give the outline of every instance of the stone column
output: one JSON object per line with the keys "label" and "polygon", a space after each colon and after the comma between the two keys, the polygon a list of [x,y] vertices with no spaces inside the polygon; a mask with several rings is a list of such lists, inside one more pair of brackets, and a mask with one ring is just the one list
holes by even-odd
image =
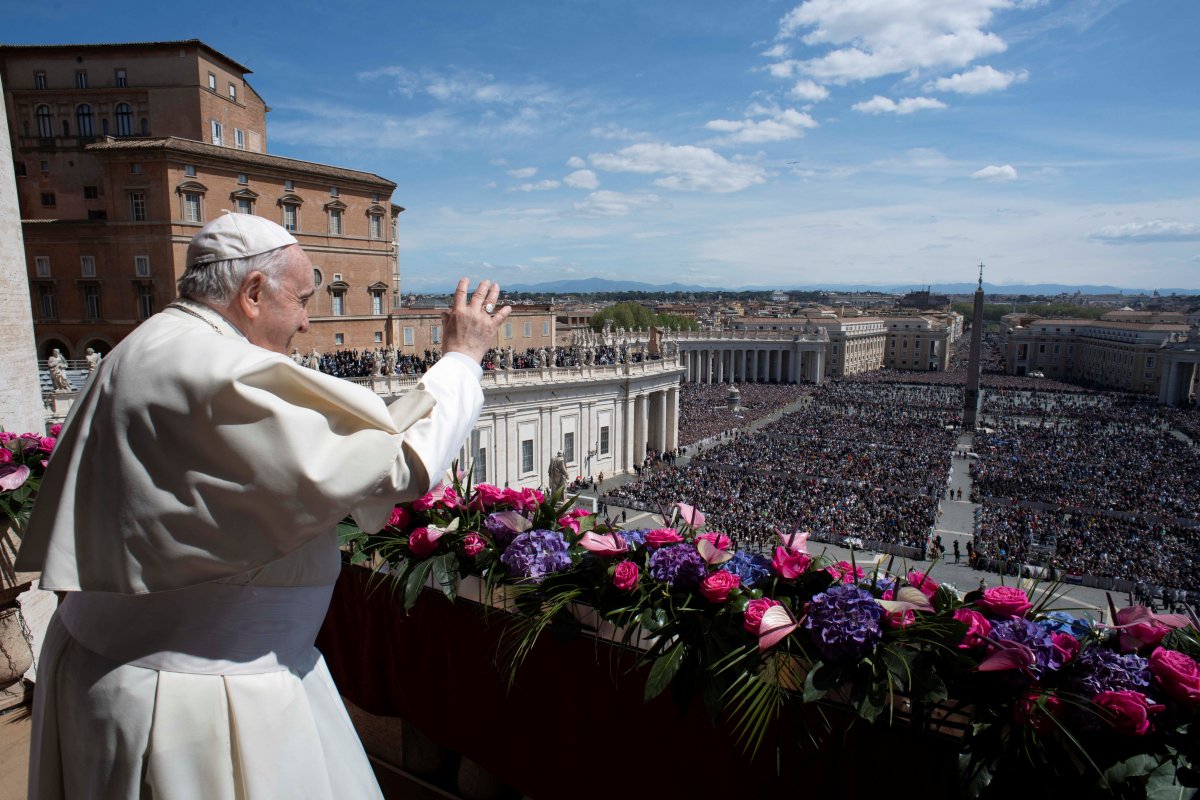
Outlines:
{"label": "stone column", "polygon": [[642,393],[637,396],[637,431],[635,437],[635,455],[636,463],[640,464],[644,461],[649,437],[649,393]]}
{"label": "stone column", "polygon": [[663,390],[656,393],[656,426],[655,447],[660,452],[669,449],[668,438],[669,427],[668,418],[668,390]]}
{"label": "stone column", "polygon": [[674,387],[667,392],[667,412],[666,416],[667,426],[667,450],[675,450],[679,445],[679,409],[680,391],[679,387]]}
{"label": "stone column", "polygon": [[636,397],[630,393],[624,403],[623,436],[624,450],[621,462],[622,470],[627,473],[633,470],[636,433]]}
{"label": "stone column", "polygon": [[724,363],[725,350],[719,349],[714,352],[716,352],[716,383],[723,383],[725,378]]}
{"label": "stone column", "polygon": [[749,382],[758,382],[758,368],[759,350],[756,348],[749,350]]}

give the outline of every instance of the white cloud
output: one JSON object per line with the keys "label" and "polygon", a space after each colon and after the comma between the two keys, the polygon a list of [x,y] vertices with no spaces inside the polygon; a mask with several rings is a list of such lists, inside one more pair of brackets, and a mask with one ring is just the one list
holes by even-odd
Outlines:
{"label": "white cloud", "polygon": [[805,0],[781,18],[778,41],[797,38],[810,47],[831,46],[830,51],[792,67],[822,83],[846,83],[925,69],[962,67],[979,58],[1004,51],[1008,45],[999,37],[984,30],[996,11],[1018,7],[1012,0],[810,0]]}
{"label": "white cloud", "polygon": [[526,183],[510,188],[509,191],[531,192],[536,191],[546,191],[555,189],[560,186],[560,181],[547,179],[534,183]]}
{"label": "white cloud", "polygon": [[761,54],[766,58],[779,59],[788,55],[790,49],[785,43],[776,43]]}
{"label": "white cloud", "polygon": [[794,85],[788,92],[789,96],[800,101],[817,102],[827,99],[829,96],[829,91],[825,87],[810,80],[801,80]]}
{"label": "white cloud", "polygon": [[1015,83],[1023,82],[1028,79],[1028,72],[1024,70],[1013,72],[1001,72],[987,65],[983,65],[968,71],[928,82],[924,87],[926,91],[954,92],[964,94],[977,94],[1002,90]]}
{"label": "white cloud", "polygon": [[578,156],[571,156],[567,161],[565,165],[567,168],[578,170],[586,167],[586,161],[582,158]]}
{"label": "white cloud", "polygon": [[581,169],[568,174],[562,181],[568,187],[594,190],[600,185],[596,175],[593,171],[585,169]]}
{"label": "white cloud", "polygon": [[765,108],[754,105],[747,113],[752,116],[768,115],[768,119],[725,120],[721,119],[709,121],[705,126],[709,130],[730,134],[715,140],[718,144],[757,144],[795,139],[803,136],[805,129],[818,127],[818,123],[808,114],[791,109]]}
{"label": "white cloud", "polygon": [[971,178],[978,180],[983,180],[997,182],[1004,182],[1016,180],[1018,176],[1016,169],[1011,165],[989,165],[971,174]]}
{"label": "white cloud", "polygon": [[876,95],[870,100],[857,103],[852,106],[853,110],[865,113],[873,114],[892,113],[902,115],[910,114],[920,110],[939,109],[945,108],[946,104],[934,98],[923,97],[903,98],[898,102],[884,96]]}
{"label": "white cloud", "polygon": [[590,131],[591,135],[599,138],[616,140],[633,141],[641,140],[647,138],[646,134],[610,123],[602,127],[593,127]]}
{"label": "white cloud", "polygon": [[640,209],[665,206],[665,202],[657,195],[652,193],[642,194],[631,194],[605,190],[600,190],[592,193],[582,201],[574,204],[575,209],[584,215],[608,217],[626,216],[635,210]]}
{"label": "white cloud", "polygon": [[709,148],[646,143],[632,145],[614,153],[590,154],[589,159],[594,167],[608,171],[646,174],[665,173],[664,177],[654,180],[655,185],[679,191],[704,191],[720,193],[736,192],[765,181],[765,170],[753,164],[731,162]]}
{"label": "white cloud", "polygon": [[1155,219],[1104,227],[1090,234],[1089,238],[1112,244],[1184,241],[1193,241],[1200,240],[1200,225],[1161,219]]}
{"label": "white cloud", "polygon": [[461,70],[450,73],[444,73],[428,69],[415,71],[402,66],[387,66],[362,72],[356,76],[361,80],[372,80],[385,77],[393,80],[396,92],[409,97],[419,93],[427,95],[444,103],[519,104],[549,105],[561,102],[561,94],[556,90],[542,83],[530,83],[522,84],[505,82],[488,73]]}
{"label": "white cloud", "polygon": [[506,173],[511,177],[521,179],[529,178],[535,175],[538,170],[536,167],[524,167],[510,170]]}

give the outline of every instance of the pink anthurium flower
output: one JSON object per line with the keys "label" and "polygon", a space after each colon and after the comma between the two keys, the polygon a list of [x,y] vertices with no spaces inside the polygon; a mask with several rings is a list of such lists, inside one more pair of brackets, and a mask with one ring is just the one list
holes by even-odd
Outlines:
{"label": "pink anthurium flower", "polygon": [[906,586],[901,588],[894,594],[894,598],[889,600],[878,600],[879,605],[890,613],[901,613],[913,611],[919,611],[932,612],[934,609],[929,599],[921,590],[911,586]]}
{"label": "pink anthurium flower", "polygon": [[758,626],[759,646],[760,653],[773,647],[797,629],[798,623],[786,606],[779,604],[766,609]]}
{"label": "pink anthurium flower", "polygon": [[0,467],[0,489],[8,491],[12,491],[23,485],[29,477],[31,473],[29,467],[22,465],[14,465],[10,463]]}
{"label": "pink anthurium flower", "polygon": [[1124,652],[1134,651],[1146,646],[1157,646],[1173,628],[1184,628],[1191,624],[1188,616],[1177,614],[1159,614],[1142,605],[1136,605],[1116,610],[1114,624],[1105,627],[1120,630],[1119,642],[1120,648]]}
{"label": "pink anthurium flower", "polygon": [[614,556],[628,552],[629,546],[622,536],[616,533],[606,534],[599,534],[589,531],[582,536],[579,542],[580,546],[592,553],[603,556]]}
{"label": "pink anthurium flower", "polygon": [[988,642],[993,649],[977,666],[978,671],[1001,671],[1015,669],[1025,670],[1036,664],[1036,658],[1032,650],[1022,643],[1002,640]]}
{"label": "pink anthurium flower", "polygon": [[692,506],[681,502],[677,502],[676,506],[679,512],[681,520],[688,525],[694,528],[700,528],[705,522],[705,516],[699,511]]}
{"label": "pink anthurium flower", "polygon": [[779,536],[783,547],[789,550],[802,552],[806,552],[806,547],[810,532],[805,532],[795,531],[786,534],[777,530]]}
{"label": "pink anthurium flower", "polygon": [[727,549],[721,548],[716,545],[709,539],[698,538],[695,544],[699,553],[708,565],[713,566],[727,562],[733,558],[733,553]]}
{"label": "pink anthurium flower", "polygon": [[511,530],[519,534],[532,528],[532,522],[530,521],[520,513],[515,511],[494,512],[490,518],[502,523]]}

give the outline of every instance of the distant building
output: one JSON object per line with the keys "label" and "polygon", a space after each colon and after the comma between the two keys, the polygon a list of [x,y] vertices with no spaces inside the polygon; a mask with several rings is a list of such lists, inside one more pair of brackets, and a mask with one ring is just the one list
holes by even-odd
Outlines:
{"label": "distant building", "polygon": [[[887,350],[884,355],[883,366],[896,369],[926,371],[944,371],[948,369],[950,349],[956,337],[956,322],[947,315],[923,315],[885,317],[884,322],[888,332]],[[961,334],[961,315],[958,330]]]}
{"label": "distant building", "polygon": [[399,278],[394,223],[402,208],[390,202],[396,183],[370,173],[267,154],[266,104],[246,80],[249,69],[199,40],[146,43],[0,47],[0,64],[17,181],[39,357],[58,347],[68,358],[81,358],[86,347],[105,352],[175,297],[189,239],[204,223],[225,212],[255,214],[278,222],[293,232],[313,262],[319,289],[309,306],[311,330],[294,341],[302,349],[362,348],[394,341],[398,334],[391,313],[398,305]]}

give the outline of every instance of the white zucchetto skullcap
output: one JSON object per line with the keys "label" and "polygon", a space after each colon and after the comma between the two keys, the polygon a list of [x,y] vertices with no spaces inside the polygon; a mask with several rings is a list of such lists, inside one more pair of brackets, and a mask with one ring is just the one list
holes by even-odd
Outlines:
{"label": "white zucchetto skullcap", "polygon": [[280,225],[259,216],[240,213],[226,213],[206,224],[193,238],[187,250],[186,266],[190,267],[219,261],[244,258],[264,253],[298,243],[296,239]]}

